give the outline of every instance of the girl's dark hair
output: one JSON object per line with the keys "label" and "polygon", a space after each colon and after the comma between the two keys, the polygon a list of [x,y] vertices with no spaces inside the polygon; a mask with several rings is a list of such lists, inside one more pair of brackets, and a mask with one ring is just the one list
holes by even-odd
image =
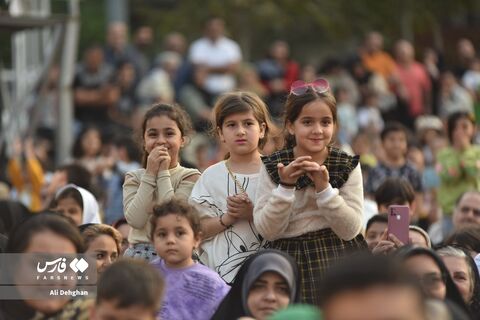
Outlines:
{"label": "girl's dark hair", "polygon": [[475,118],[473,114],[468,112],[460,111],[458,112],[453,113],[448,117],[447,122],[447,133],[450,143],[453,143],[453,133],[457,124],[458,120],[462,119],[466,119],[470,121],[475,127]]}
{"label": "girl's dark hair", "polygon": [[77,228],[70,221],[59,214],[49,212],[43,212],[34,215],[26,220],[15,228],[8,241],[6,251],[8,253],[23,253],[28,247],[33,236],[38,233],[46,231],[50,231],[69,240],[76,248],[77,253],[83,253],[84,249],[84,245],[83,240]]}
{"label": "girl's dark hair", "polygon": [[[334,96],[330,90],[323,93],[318,93],[310,87],[309,87],[305,93],[301,95],[289,94],[287,98],[285,106],[284,121],[284,127],[286,129],[288,124],[293,124],[294,122],[299,116],[305,105],[312,102],[316,100],[320,100],[326,104],[330,110],[332,114],[333,121],[336,126],[337,122],[337,115],[336,100]],[[286,146],[288,147],[292,147],[296,144],[294,135],[289,134],[287,130],[285,134]]]}
{"label": "girl's dark hair", "polygon": [[199,216],[200,216],[199,212],[192,206],[188,204],[185,200],[178,199],[173,199],[153,208],[153,212],[150,221],[151,227],[150,238],[153,242],[154,237],[154,233],[157,225],[158,218],[166,216],[172,214],[177,215],[183,217],[187,219],[193,231],[195,238],[200,237],[201,233],[201,228]]}
{"label": "girl's dark hair", "polygon": [[[146,129],[147,122],[151,119],[155,117],[166,116],[172,120],[175,121],[181,133],[182,137],[186,137],[190,135],[193,131],[192,127],[192,123],[190,117],[183,108],[177,105],[173,105],[162,103],[153,105],[145,114],[142,124],[142,128],[141,137],[144,145],[144,137]],[[143,149],[142,164],[145,169],[146,165],[148,154],[145,149],[145,147],[143,144]]]}
{"label": "girl's dark hair", "polygon": [[79,205],[83,212],[83,199],[81,194],[77,189],[72,187],[69,187],[64,190],[57,196],[55,198],[52,202],[50,206],[51,209],[55,208],[58,204],[60,200],[71,198],[72,199]]}
{"label": "girl's dark hair", "polygon": [[21,203],[16,201],[8,200],[0,200],[0,234],[4,235],[8,237],[12,230],[19,224],[23,223],[24,220],[31,216],[30,210]]}
{"label": "girl's dark hair", "polygon": [[391,122],[387,122],[384,128],[381,132],[380,135],[382,143],[388,135],[393,132],[403,132],[405,135],[405,137],[408,141],[409,136],[409,132],[407,128],[401,123],[396,121],[389,121]]}
{"label": "girl's dark hair", "polygon": [[89,170],[82,165],[77,163],[71,163],[69,164],[60,166],[54,171],[62,171],[66,173],[67,178],[67,182],[74,184],[87,190],[91,191],[92,187],[92,175]]}
{"label": "girl's dark hair", "polygon": [[239,91],[237,92],[229,92],[222,95],[217,100],[213,109],[214,117],[212,132],[214,134],[218,134],[218,129],[221,128],[226,118],[230,115],[252,111],[255,118],[258,121],[259,125],[265,124],[265,132],[264,137],[259,140],[258,146],[261,150],[265,145],[270,134],[275,133],[276,129],[272,121],[266,105],[257,94],[251,92]]}
{"label": "girl's dark hair", "polygon": [[410,182],[404,178],[396,177],[389,177],[382,183],[376,191],[374,195],[377,205],[383,205],[388,207],[390,205],[402,205],[406,202],[410,204],[414,202],[415,196],[415,192]]}
{"label": "girl's dark hair", "polygon": [[[76,159],[83,157],[84,153],[84,151],[82,145],[82,141],[84,137],[88,132],[92,130],[97,131],[100,137],[102,140],[101,133],[98,127],[92,125],[88,125],[80,132],[75,141],[73,146],[72,153],[73,157]],[[102,150],[99,150],[99,154],[100,152]]]}
{"label": "girl's dark hair", "polygon": [[115,145],[119,148],[125,148],[128,157],[130,161],[134,161],[139,162],[141,161],[141,153],[138,147],[138,146],[132,138],[127,136],[122,136],[115,139]]}
{"label": "girl's dark hair", "polygon": [[365,230],[366,233],[372,225],[372,224],[377,223],[383,223],[387,224],[388,222],[388,214],[384,213],[380,213],[373,216],[368,220]]}
{"label": "girl's dark hair", "polygon": [[125,224],[129,225],[128,224],[128,223],[126,219],[127,218],[122,218],[118,220],[113,223],[112,226],[116,229],[117,229],[121,226]]}

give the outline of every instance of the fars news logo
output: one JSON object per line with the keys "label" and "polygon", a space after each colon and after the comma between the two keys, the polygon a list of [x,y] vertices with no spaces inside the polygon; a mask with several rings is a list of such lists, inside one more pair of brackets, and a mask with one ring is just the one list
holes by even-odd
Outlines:
{"label": "fars news logo", "polygon": [[88,280],[88,275],[84,276],[76,274],[79,273],[84,273],[88,269],[89,265],[87,261],[83,258],[79,259],[74,257],[71,262],[68,265],[68,266],[76,275],[63,275],[67,269],[67,263],[67,258],[61,257],[51,261],[41,262],[37,262],[37,272],[39,273],[37,276],[37,280],[83,280]]}

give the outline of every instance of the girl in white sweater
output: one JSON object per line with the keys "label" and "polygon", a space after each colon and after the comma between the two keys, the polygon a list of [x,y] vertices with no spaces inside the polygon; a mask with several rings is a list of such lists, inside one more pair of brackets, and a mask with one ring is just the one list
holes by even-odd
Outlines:
{"label": "girl in white sweater", "polygon": [[220,139],[229,153],[227,159],[207,168],[195,185],[190,196],[190,203],[195,206],[200,213],[203,235],[206,240],[201,244],[200,260],[215,271],[228,283],[232,282],[240,266],[247,257],[254,253],[261,247],[263,239],[254,227],[252,219],[253,208],[255,203],[255,194],[258,184],[258,173],[261,166],[261,155],[259,149],[263,147],[272,128],[271,121],[266,106],[256,94],[247,92],[233,92],[225,94],[219,98],[214,108],[214,127]]}
{"label": "girl in white sweater", "polygon": [[285,127],[287,131],[286,148],[261,159],[263,163],[258,184],[263,187],[257,189],[256,200],[254,211],[254,224],[261,235],[270,242],[270,247],[284,251],[294,257],[300,267],[302,283],[301,287],[302,301],[313,304],[318,302],[318,287],[324,272],[334,262],[345,255],[347,251],[359,248],[366,248],[366,243],[360,234],[362,226],[363,190],[361,173],[358,156],[351,156],[331,146],[337,125],[336,102],[330,91],[328,83],[325,79],[318,79],[311,83],[298,81],[293,84],[285,105]]}

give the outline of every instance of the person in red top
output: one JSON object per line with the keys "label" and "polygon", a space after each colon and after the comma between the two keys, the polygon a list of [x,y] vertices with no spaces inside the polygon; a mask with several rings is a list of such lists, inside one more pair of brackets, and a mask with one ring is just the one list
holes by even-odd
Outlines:
{"label": "person in red top", "polygon": [[431,83],[428,75],[423,65],[414,60],[414,49],[411,43],[405,40],[398,40],[395,46],[396,70],[396,75],[398,78],[397,93],[400,98],[406,102],[408,109],[408,115],[413,118],[426,113],[430,113],[430,99]]}
{"label": "person in red top", "polygon": [[283,81],[283,87],[285,91],[289,90],[293,82],[299,79],[299,64],[290,57],[290,48],[288,42],[281,40],[277,40],[272,43],[269,49],[269,53],[267,58],[259,62],[257,66],[260,75],[266,87],[270,91],[272,91],[270,80],[281,78]]}

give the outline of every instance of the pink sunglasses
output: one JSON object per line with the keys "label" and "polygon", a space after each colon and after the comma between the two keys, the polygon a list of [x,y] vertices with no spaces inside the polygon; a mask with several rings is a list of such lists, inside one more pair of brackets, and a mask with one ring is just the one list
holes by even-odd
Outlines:
{"label": "pink sunglasses", "polygon": [[309,88],[310,88],[319,94],[322,94],[328,91],[330,88],[329,84],[327,80],[322,78],[318,78],[312,82],[308,83],[301,80],[298,80],[294,82],[291,86],[290,90],[290,94],[295,94],[293,95],[299,96],[305,94]]}

